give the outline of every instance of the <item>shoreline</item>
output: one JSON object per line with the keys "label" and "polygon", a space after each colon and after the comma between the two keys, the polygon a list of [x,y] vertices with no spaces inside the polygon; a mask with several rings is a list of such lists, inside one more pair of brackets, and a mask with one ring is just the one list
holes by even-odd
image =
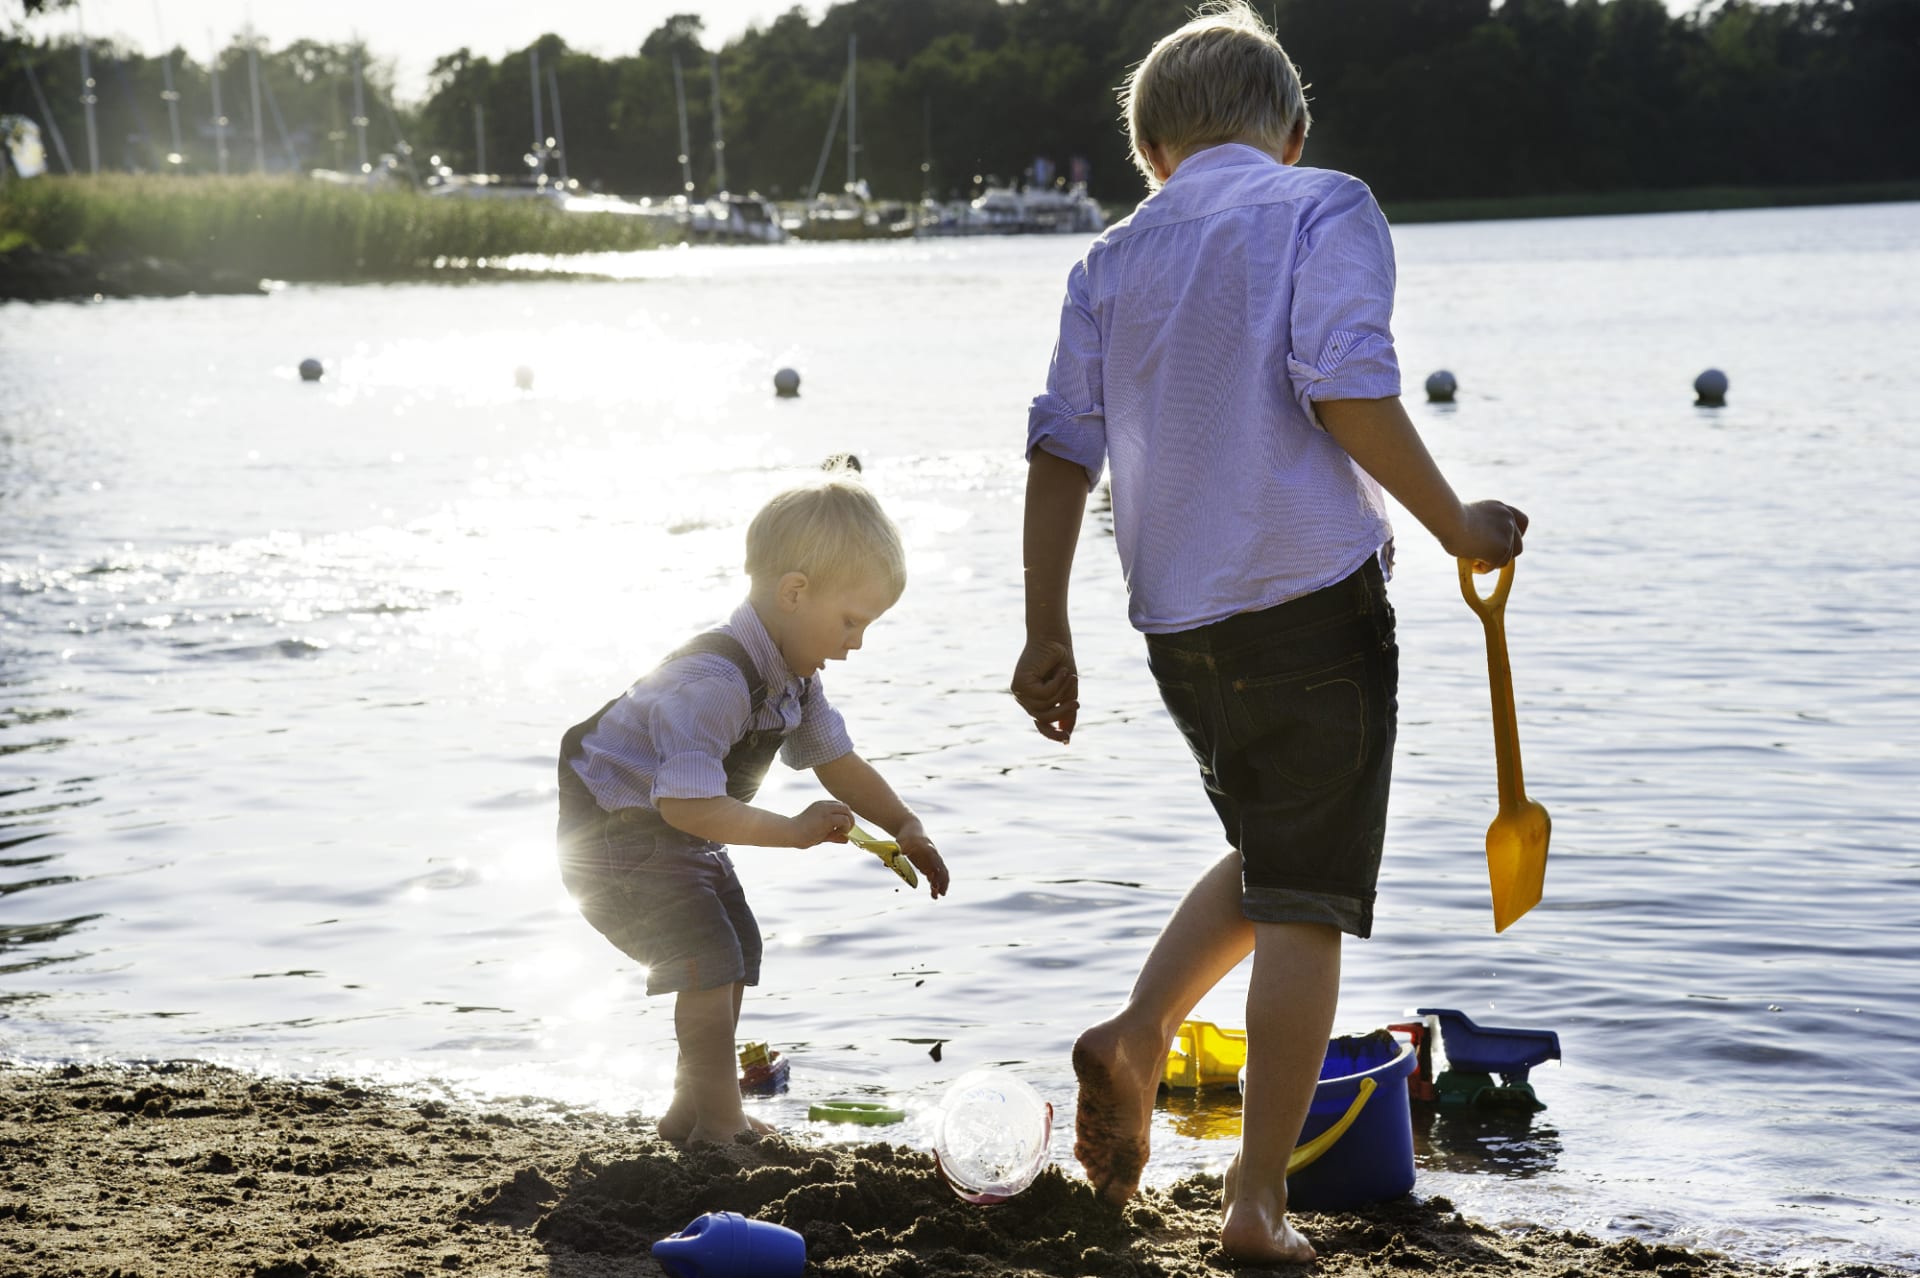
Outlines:
{"label": "shoreline", "polygon": [[708,1211],[733,1210],[799,1230],[807,1240],[808,1274],[892,1278],[1039,1278],[1098,1274],[1118,1278],[1192,1278],[1229,1273],[1538,1278],[1784,1278],[1785,1274],[1893,1278],[1896,1272],[1851,1262],[1783,1269],[1631,1238],[1609,1241],[1566,1230],[1500,1231],[1462,1217],[1445,1198],[1420,1195],[1351,1212],[1297,1214],[1322,1256],[1312,1267],[1236,1268],[1217,1247],[1219,1177],[1200,1175],[1142,1193],[1122,1210],[1099,1202],[1086,1182],[1054,1165],[1027,1192],[996,1208],[967,1206],[940,1181],[929,1154],[889,1144],[813,1146],[788,1136],[683,1151],[657,1140],[651,1119],[612,1116],[531,1097],[483,1104],[420,1098],[346,1080],[290,1081],[189,1060],[141,1065],[0,1066],[0,1140],[11,1168],[0,1189],[0,1276],[149,1278],[186,1273],[240,1274],[263,1278],[539,1273],[581,1278],[655,1273],[647,1247]]}
{"label": "shoreline", "polygon": [[[265,294],[268,279],[341,285],[416,282],[462,284],[540,278],[589,281],[604,278],[590,273],[511,271],[471,264],[472,259],[440,254],[437,260],[457,259],[460,265],[379,272],[347,272],[333,278],[317,277],[307,270],[254,271],[132,250],[104,254],[43,246],[25,228],[8,229],[0,218],[0,302],[89,301],[94,299],[202,295]],[[1394,225],[1545,219],[1813,207],[1920,201],[1920,180],[1799,187],[1711,187],[1653,191],[1435,200],[1382,199],[1383,210]],[[877,234],[799,238],[808,243],[897,242],[903,237],[890,231]],[[676,247],[678,240],[648,246],[654,249]],[[1125,215],[1125,206],[1113,206],[1114,216]]]}

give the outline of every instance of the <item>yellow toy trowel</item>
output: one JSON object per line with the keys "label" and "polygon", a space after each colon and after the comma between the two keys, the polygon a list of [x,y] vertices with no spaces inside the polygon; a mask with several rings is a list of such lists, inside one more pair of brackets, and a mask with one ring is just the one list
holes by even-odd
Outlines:
{"label": "yellow toy trowel", "polygon": [[848,832],[848,841],[858,847],[875,855],[910,887],[918,887],[918,873],[901,851],[896,840],[881,840],[854,823]]}
{"label": "yellow toy trowel", "polygon": [[1551,821],[1543,805],[1526,799],[1518,740],[1514,697],[1504,629],[1504,610],[1515,570],[1512,560],[1502,567],[1493,594],[1482,597],[1474,581],[1474,562],[1463,558],[1459,562],[1460,587],[1467,603],[1483,622],[1486,634],[1498,781],[1498,811],[1485,836],[1496,932],[1502,931],[1541,901]]}

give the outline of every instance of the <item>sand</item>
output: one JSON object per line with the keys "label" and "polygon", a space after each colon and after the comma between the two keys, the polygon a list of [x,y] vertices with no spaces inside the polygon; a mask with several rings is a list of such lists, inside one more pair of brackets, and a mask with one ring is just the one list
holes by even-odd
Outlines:
{"label": "sand", "polygon": [[[1773,1278],[1787,1272],[1678,1248],[1557,1231],[1499,1232],[1464,1218],[1444,1199],[1420,1195],[1356,1212],[1298,1217],[1323,1254],[1312,1268],[1236,1269],[1216,1245],[1218,1177],[1198,1176],[1143,1194],[1122,1210],[1101,1203],[1075,1169],[1052,1168],[1016,1200],[992,1208],[963,1204],[938,1177],[927,1154],[894,1145],[815,1147],[782,1137],[684,1150],[658,1141],[648,1118],[612,1117],[536,1099],[462,1106],[338,1080],[301,1082],[259,1077],[199,1062],[131,1066],[0,1067],[0,1278],[118,1278],[229,1274],[246,1278],[531,1274],[633,1278],[660,1273],[647,1248],[706,1211],[733,1210],[798,1229],[807,1239],[808,1274],[909,1278],[1053,1275],[1164,1278],[1240,1273],[1627,1278]],[[1838,1278],[1873,1278],[1884,1271],[1857,1265],[1794,1271]]]}

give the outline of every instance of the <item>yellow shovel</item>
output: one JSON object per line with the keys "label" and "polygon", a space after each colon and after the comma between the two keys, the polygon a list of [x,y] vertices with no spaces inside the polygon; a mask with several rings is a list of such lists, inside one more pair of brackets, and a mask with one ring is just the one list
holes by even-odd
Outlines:
{"label": "yellow shovel", "polygon": [[1551,822],[1545,807],[1525,797],[1513,691],[1504,628],[1504,610],[1515,570],[1512,560],[1502,567],[1493,594],[1482,598],[1475,583],[1473,560],[1459,560],[1459,576],[1463,597],[1483,622],[1486,634],[1498,781],[1498,811],[1485,836],[1496,932],[1502,931],[1541,901]]}
{"label": "yellow shovel", "polygon": [[875,855],[910,887],[918,887],[918,876],[910,861],[902,853],[896,840],[881,840],[856,824],[848,831],[848,841],[858,847]]}

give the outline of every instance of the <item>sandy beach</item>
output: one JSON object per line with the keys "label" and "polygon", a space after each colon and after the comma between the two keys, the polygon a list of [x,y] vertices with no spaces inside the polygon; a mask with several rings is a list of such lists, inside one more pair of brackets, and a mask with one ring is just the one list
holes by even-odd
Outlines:
{"label": "sandy beach", "polygon": [[[929,1154],[883,1143],[827,1149],[776,1136],[750,1144],[682,1150],[657,1140],[650,1119],[600,1115],[541,1101],[456,1105],[337,1080],[292,1083],[189,1061],[143,1066],[0,1067],[0,1274],[8,1278],[142,1278],[211,1274],[266,1278],[546,1273],[584,1278],[657,1272],[647,1247],[707,1211],[733,1210],[798,1229],[806,1238],[810,1273],[894,1278],[1059,1275],[1147,1278],[1292,1271],[1236,1269],[1215,1244],[1219,1178],[1200,1175],[1143,1195],[1123,1210],[1101,1204],[1075,1169],[1052,1168],[1013,1202],[985,1209],[962,1203],[937,1176]],[[1325,1275],[1656,1275],[1660,1278],[1767,1278],[1788,1272],[1631,1239],[1607,1241],[1574,1232],[1499,1232],[1462,1217],[1444,1198],[1413,1196],[1359,1212],[1299,1217],[1323,1254],[1312,1270]],[[1851,1264],[1810,1271],[1838,1278],[1870,1278],[1885,1271]]]}

